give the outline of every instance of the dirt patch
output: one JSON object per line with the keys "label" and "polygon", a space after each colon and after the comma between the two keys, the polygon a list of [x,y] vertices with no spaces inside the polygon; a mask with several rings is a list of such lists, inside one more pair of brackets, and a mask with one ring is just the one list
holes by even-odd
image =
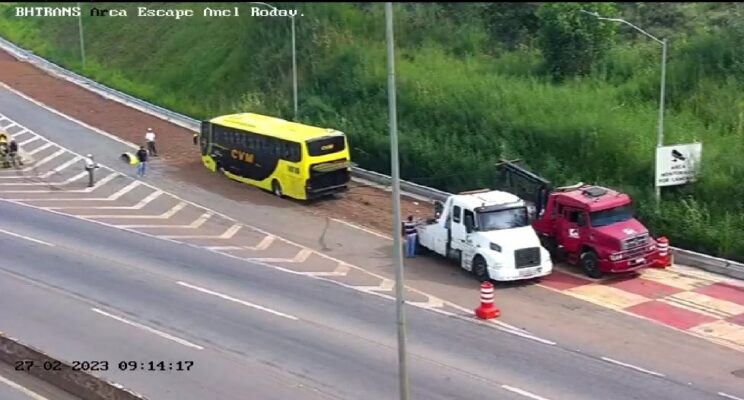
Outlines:
{"label": "dirt patch", "polygon": [[[144,134],[148,126],[155,131],[158,152],[162,161],[172,167],[177,179],[201,187],[209,187],[209,190],[230,199],[249,201],[255,204],[270,204],[274,206],[299,208],[310,213],[349,221],[388,234],[392,233],[392,200],[390,192],[354,183],[347,193],[333,198],[304,204],[289,200],[281,201],[268,194],[225,179],[219,179],[201,165],[198,148],[192,142],[192,131],[123,105],[86,90],[72,83],[54,77],[28,63],[19,61],[0,50],[0,80],[15,89],[67,115],[136,144],[144,144]],[[402,216],[413,215],[421,218],[431,215],[431,206],[403,197],[401,206]]]}

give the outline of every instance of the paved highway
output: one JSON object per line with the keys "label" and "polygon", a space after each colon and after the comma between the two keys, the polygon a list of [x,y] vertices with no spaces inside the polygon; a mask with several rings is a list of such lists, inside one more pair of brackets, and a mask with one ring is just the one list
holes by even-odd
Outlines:
{"label": "paved highway", "polygon": [[[385,299],[188,246],[115,229],[27,207],[3,202],[0,206],[0,304],[4,304],[0,325],[3,330],[66,360],[109,361],[109,370],[97,373],[154,399],[245,399],[247,394],[260,399],[313,398],[396,398],[396,369],[393,303]],[[616,399],[701,400],[721,397],[682,382],[617,365],[556,346],[547,345],[475,323],[413,307],[409,308],[412,395],[419,399],[487,399],[496,395],[501,399]],[[192,371],[119,371],[118,362],[125,361],[194,361]]]}

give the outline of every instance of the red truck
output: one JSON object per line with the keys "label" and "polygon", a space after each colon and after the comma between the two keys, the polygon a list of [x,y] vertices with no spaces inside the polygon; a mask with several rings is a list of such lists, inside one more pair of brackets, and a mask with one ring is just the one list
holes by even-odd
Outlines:
{"label": "red truck", "polygon": [[553,188],[550,182],[510,161],[503,160],[498,164],[513,192],[516,178],[533,186],[532,190],[518,194],[528,193],[525,200],[533,201],[534,209],[532,224],[542,241],[544,247],[550,251],[555,261],[566,261],[571,264],[580,266],[588,277],[599,278],[606,273],[619,273],[628,272],[651,266],[665,266],[669,263],[665,249],[660,253],[656,240],[652,238],[647,228],[635,218],[630,196],[605,187],[580,184],[567,187]]}

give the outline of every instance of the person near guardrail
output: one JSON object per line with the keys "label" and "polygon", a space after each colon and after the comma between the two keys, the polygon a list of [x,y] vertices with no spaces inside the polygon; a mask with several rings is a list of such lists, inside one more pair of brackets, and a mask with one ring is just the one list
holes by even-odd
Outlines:
{"label": "person near guardrail", "polygon": [[146,166],[148,159],[148,153],[145,149],[144,146],[140,146],[140,149],[137,151],[136,156],[138,161],[137,168],[137,177],[144,177],[146,170]]}
{"label": "person near guardrail", "polygon": [[408,215],[407,220],[403,224],[403,235],[405,239],[405,253],[407,258],[411,258],[415,257],[415,253],[417,236],[416,224],[414,223],[412,215]]}
{"label": "person near guardrail", "polygon": [[89,180],[88,187],[93,187],[95,183],[94,176],[94,171],[100,167],[100,165],[94,161],[94,158],[92,154],[87,154],[84,160],[85,164],[85,169],[88,173]]}
{"label": "person near guardrail", "polygon": [[146,134],[145,133],[145,138],[149,152],[152,157],[156,157],[158,156],[155,144],[155,134],[152,129],[153,128],[148,128]]}

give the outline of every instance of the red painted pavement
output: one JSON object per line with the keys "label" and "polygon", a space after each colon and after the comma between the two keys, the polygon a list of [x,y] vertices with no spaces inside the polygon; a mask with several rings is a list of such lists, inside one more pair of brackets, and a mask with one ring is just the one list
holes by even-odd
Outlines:
{"label": "red painted pavement", "polygon": [[627,279],[611,281],[606,281],[603,285],[612,287],[646,297],[650,299],[658,299],[678,293],[682,292],[685,290],[642,278],[633,278],[631,279]]}
{"label": "red painted pavement", "polygon": [[716,321],[717,319],[709,316],[684,309],[654,300],[624,309],[631,313],[649,318],[661,323],[672,326],[679,329],[686,330],[701,324]]}
{"label": "red painted pavement", "polygon": [[740,315],[729,318],[728,321],[729,322],[740,325],[740,326],[744,326],[744,314],[740,314]]}
{"label": "red painted pavement", "polygon": [[696,292],[704,294],[708,296],[742,305],[744,305],[744,287],[734,285],[725,283],[716,283],[695,290]]}
{"label": "red painted pavement", "polygon": [[554,270],[551,275],[541,278],[540,283],[543,287],[544,286],[559,290],[566,290],[593,283],[591,280],[581,278],[559,271]]}

